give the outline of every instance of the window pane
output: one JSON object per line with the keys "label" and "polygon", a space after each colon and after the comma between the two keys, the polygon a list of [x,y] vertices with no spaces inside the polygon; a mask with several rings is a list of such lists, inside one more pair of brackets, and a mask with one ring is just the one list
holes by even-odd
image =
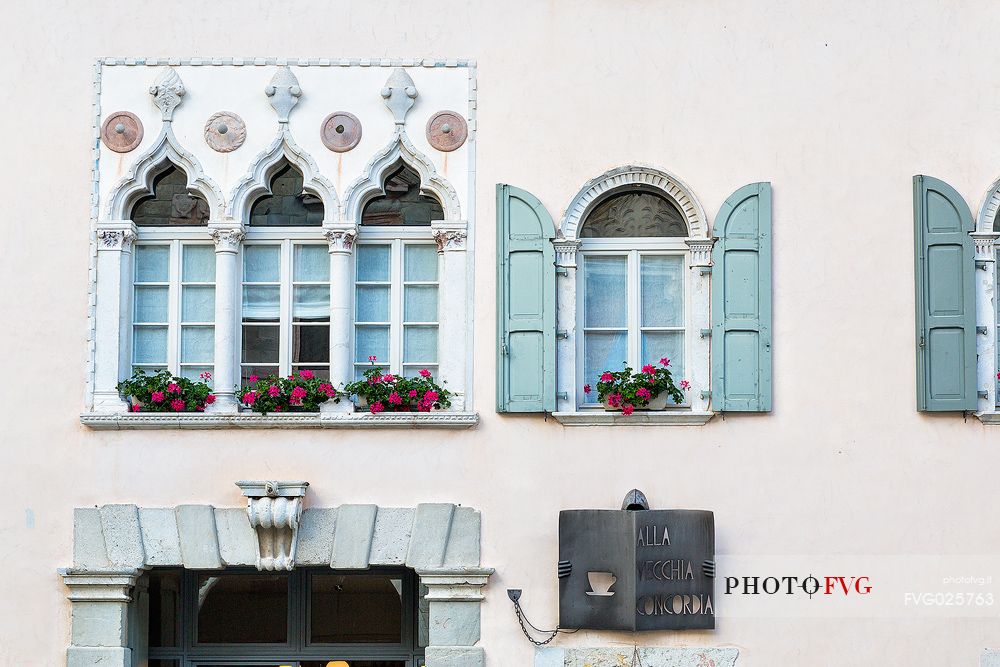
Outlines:
{"label": "window pane", "polygon": [[288,594],[288,576],[281,574],[259,575],[213,575],[204,574],[198,576],[198,597],[201,602],[197,614],[197,642],[201,644],[212,643],[283,643],[287,642]]}
{"label": "window pane", "polygon": [[272,366],[264,365],[250,365],[241,367],[241,382],[248,385],[250,376],[256,376],[259,378],[263,378],[272,375],[277,374],[278,368],[276,365]]}
{"label": "window pane", "polygon": [[408,363],[419,362],[437,362],[437,339],[438,330],[436,326],[408,326],[404,328],[403,361]]}
{"label": "window pane", "polygon": [[410,364],[406,365],[403,365],[403,377],[418,377],[419,371],[425,369],[431,372],[432,376],[437,380],[438,379],[438,369],[437,365],[427,364]]}
{"label": "window pane", "polygon": [[330,329],[328,325],[314,326],[299,326],[292,327],[292,363],[317,363],[330,362]]}
{"label": "window pane", "polygon": [[627,322],[627,307],[626,258],[618,256],[609,257],[585,256],[584,264],[585,314],[585,327],[625,327]]}
{"label": "window pane", "polygon": [[356,289],[356,322],[388,322],[390,318],[389,312],[390,308],[390,288],[386,286],[377,286],[359,285]]}
{"label": "window pane", "polygon": [[325,574],[312,576],[310,630],[312,643],[387,643],[398,644],[402,642],[403,582],[401,578],[382,575],[344,575]]}
{"label": "window pane", "polygon": [[679,256],[644,256],[641,260],[641,277],[642,325],[662,327],[675,326],[683,326],[684,280],[683,258]]}
{"label": "window pane", "polygon": [[214,322],[215,316],[215,288],[211,286],[184,286],[182,290],[182,322]]}
{"label": "window pane", "polygon": [[328,367],[319,366],[317,365],[306,364],[304,365],[297,365],[293,366],[292,370],[297,373],[303,370],[311,370],[317,378],[324,380],[330,380],[330,372]]}
{"label": "window pane", "polygon": [[181,332],[181,363],[211,363],[214,358],[214,326],[184,326]]}
{"label": "window pane", "polygon": [[330,257],[328,246],[324,245],[296,245],[294,249],[293,276],[294,281],[329,281]]}
{"label": "window pane", "polygon": [[135,310],[134,321],[138,323],[165,323],[168,319],[168,302],[169,288],[165,286],[135,286]]}
{"label": "window pane", "polygon": [[411,322],[437,322],[438,304],[438,288],[434,286],[406,286],[404,294],[404,320]]}
{"label": "window pane", "polygon": [[277,322],[279,318],[280,290],[279,286],[243,286],[243,320],[272,321]]}
{"label": "window pane", "polygon": [[330,321],[330,287],[326,285],[308,285],[306,286],[294,286],[293,291],[293,318],[297,321],[307,320],[312,321]]}
{"label": "window pane", "polygon": [[278,282],[280,278],[280,247],[275,245],[246,245],[244,249],[244,282]]}
{"label": "window pane", "polygon": [[182,588],[182,572],[175,570],[151,570],[148,575],[149,615],[149,647],[175,647],[179,645],[180,631],[179,623]]}
{"label": "window pane", "polygon": [[641,364],[652,363],[657,365],[660,358],[665,357],[670,360],[669,369],[674,380],[675,384],[684,379],[684,345],[683,332],[647,332],[642,335],[641,351],[642,357]]}
{"label": "window pane", "polygon": [[208,245],[187,245],[183,247],[182,268],[182,280],[186,282],[215,282],[215,252],[213,247]]}
{"label": "window pane", "polygon": [[355,345],[356,351],[355,358],[356,362],[368,362],[370,356],[377,357],[378,362],[384,365],[389,363],[388,345],[389,341],[389,328],[376,326],[358,326],[356,330],[356,338]]}
{"label": "window pane", "polygon": [[210,386],[214,386],[212,379],[205,380],[200,376],[206,372],[214,374],[214,366],[182,366],[180,370],[180,376],[196,382],[204,382]]}
{"label": "window pane", "polygon": [[357,281],[380,281],[387,282],[390,278],[390,246],[383,245],[360,244],[357,248]]}
{"label": "window pane", "polygon": [[404,281],[437,281],[438,256],[435,245],[405,245]]}
{"label": "window pane", "polygon": [[677,205],[673,201],[654,193],[640,191],[617,194],[599,203],[587,217],[580,233],[581,238],[610,237],[680,237],[687,236],[687,224]]}
{"label": "window pane", "polygon": [[[627,359],[627,332],[586,332],[584,339],[585,350],[584,377],[580,385],[589,384],[595,387],[600,376],[605,370],[616,371],[623,369],[623,364]],[[590,400],[596,400],[596,393],[593,393]]]}
{"label": "window pane", "polygon": [[170,247],[166,245],[138,245],[135,250],[135,282],[165,282],[169,280],[169,265]]}
{"label": "window pane", "polygon": [[134,338],[133,363],[138,364],[165,364],[167,360],[167,326],[159,327],[136,327]]}
{"label": "window pane", "polygon": [[278,363],[279,357],[279,326],[265,326],[243,325],[242,358],[243,363]]}

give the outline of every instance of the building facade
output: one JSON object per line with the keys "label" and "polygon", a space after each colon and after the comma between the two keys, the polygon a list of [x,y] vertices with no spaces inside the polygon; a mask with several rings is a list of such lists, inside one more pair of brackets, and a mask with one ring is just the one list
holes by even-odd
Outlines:
{"label": "building facade", "polygon": [[13,7],[3,60],[8,64],[8,215],[4,303],[12,326],[4,463],[17,500],[0,521],[13,560],[0,580],[0,664],[138,667],[434,667],[523,666],[1000,665],[1000,535],[993,527],[998,409],[997,221],[1000,187],[990,42],[1000,10],[982,3],[912,5],[782,7],[773,3],[478,4],[198,5],[169,7],[66,6]]}

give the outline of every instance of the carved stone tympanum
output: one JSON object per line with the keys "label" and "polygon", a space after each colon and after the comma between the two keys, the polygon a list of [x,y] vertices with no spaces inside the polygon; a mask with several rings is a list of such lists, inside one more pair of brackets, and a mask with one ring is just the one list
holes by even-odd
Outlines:
{"label": "carved stone tympanum", "polygon": [[143,136],[143,125],[136,115],[126,111],[118,111],[109,115],[103,123],[101,135],[104,144],[111,150],[118,153],[124,153],[132,151],[141,143]]}
{"label": "carved stone tympanum", "polygon": [[426,131],[428,141],[432,147],[440,151],[447,152],[453,151],[463,145],[468,135],[468,129],[466,121],[460,114],[450,111],[441,111],[434,114],[428,121]]}
{"label": "carved stone tympanum", "polygon": [[347,112],[339,111],[328,115],[321,126],[321,137],[325,146],[332,151],[340,153],[349,151],[357,146],[361,139],[362,133],[361,123],[356,116]]}
{"label": "carved stone tympanum", "polygon": [[204,134],[206,142],[213,150],[224,153],[231,152],[243,145],[246,137],[246,126],[241,117],[234,113],[224,111],[213,114],[205,124]]}
{"label": "carved stone tympanum", "polygon": [[294,568],[299,527],[302,513],[302,501],[308,487],[308,482],[300,481],[240,481],[236,483],[248,499],[247,510],[250,522],[257,535],[257,569],[262,570],[290,570]]}

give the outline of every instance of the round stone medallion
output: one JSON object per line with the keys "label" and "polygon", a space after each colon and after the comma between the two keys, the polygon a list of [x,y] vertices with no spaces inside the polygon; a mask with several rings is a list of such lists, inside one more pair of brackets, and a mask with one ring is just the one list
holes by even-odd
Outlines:
{"label": "round stone medallion", "polygon": [[340,153],[349,151],[357,146],[361,139],[362,133],[361,124],[357,117],[347,112],[339,111],[329,114],[321,125],[321,137],[325,146],[332,151]]}
{"label": "round stone medallion", "polygon": [[466,121],[460,114],[450,111],[440,111],[432,116],[429,120],[426,129],[428,141],[432,147],[440,151],[448,152],[453,151],[463,145],[467,138],[468,132]]}
{"label": "round stone medallion", "polygon": [[103,123],[101,135],[104,143],[111,150],[118,153],[126,153],[132,151],[140,144],[143,137],[143,127],[141,122],[135,114],[125,111],[118,111],[109,115]]}
{"label": "round stone medallion", "polygon": [[214,114],[207,121],[204,129],[205,141],[215,151],[224,153],[231,152],[237,149],[244,143],[246,136],[245,122],[237,114],[230,112],[222,111]]}

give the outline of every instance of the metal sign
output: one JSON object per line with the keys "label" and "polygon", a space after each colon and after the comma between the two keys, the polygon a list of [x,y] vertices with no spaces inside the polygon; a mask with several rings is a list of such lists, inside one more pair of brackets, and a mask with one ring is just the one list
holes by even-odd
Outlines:
{"label": "metal sign", "polygon": [[[714,515],[711,511],[624,509],[620,510],[572,510],[559,512],[560,627],[629,631],[703,629],[714,629]],[[645,506],[645,498],[638,492],[631,492],[630,497],[637,495]],[[634,507],[627,496],[625,505]]]}

